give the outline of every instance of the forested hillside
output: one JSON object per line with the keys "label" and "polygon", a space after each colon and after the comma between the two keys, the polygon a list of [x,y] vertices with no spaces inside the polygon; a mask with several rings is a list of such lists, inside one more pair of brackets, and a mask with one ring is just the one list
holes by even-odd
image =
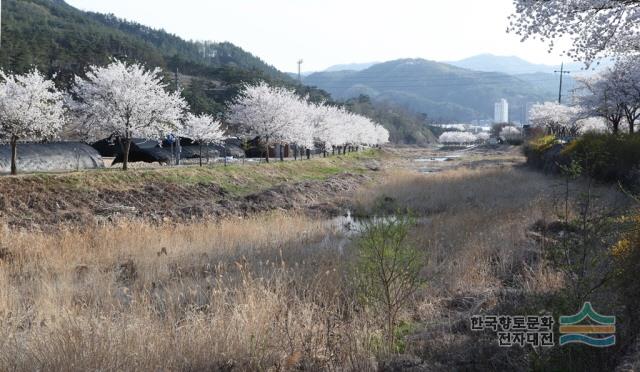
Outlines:
{"label": "forested hillside", "polygon": [[240,83],[261,80],[267,80],[273,83],[293,86],[294,81],[273,67],[231,43],[207,43],[189,42],[161,30],[155,30],[139,24],[122,20],[114,16],[80,11],[60,0],[4,0],[2,4],[2,47],[0,51],[0,67],[13,72],[23,72],[35,66],[50,76],[56,76],[56,83],[62,87],[68,87],[74,74],[82,74],[89,64],[105,64],[112,58],[142,62],[151,67],[160,67],[167,71],[167,79],[173,83],[174,71],[178,70],[182,87],[194,110],[217,113],[223,108],[221,104],[236,94]]}
{"label": "forested hillside", "polygon": [[345,106],[351,111],[366,116],[383,125],[389,132],[391,142],[401,144],[408,144],[425,145],[431,143],[435,143],[437,140],[428,125],[431,119],[422,114],[416,114],[397,105],[387,102],[379,102],[375,103],[371,101],[370,97],[363,95],[346,101]]}

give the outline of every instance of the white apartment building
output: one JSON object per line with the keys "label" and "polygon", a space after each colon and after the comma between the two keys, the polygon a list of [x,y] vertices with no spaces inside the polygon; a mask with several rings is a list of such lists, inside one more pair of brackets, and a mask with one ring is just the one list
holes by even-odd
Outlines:
{"label": "white apartment building", "polygon": [[509,109],[507,100],[503,98],[498,102],[495,103],[494,116],[494,122],[497,123],[508,123],[509,121]]}

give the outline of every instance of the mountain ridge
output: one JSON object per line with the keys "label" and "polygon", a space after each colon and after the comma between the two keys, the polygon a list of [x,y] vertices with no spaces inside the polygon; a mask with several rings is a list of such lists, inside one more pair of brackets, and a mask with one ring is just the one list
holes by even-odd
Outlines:
{"label": "mountain ridge", "polygon": [[321,72],[309,75],[303,80],[305,84],[316,86],[331,93],[335,98],[344,99],[366,95],[377,101],[387,101],[396,103],[415,111],[447,121],[467,121],[493,118],[493,104],[501,98],[507,98],[510,102],[512,117],[516,120],[524,120],[523,112],[528,104],[552,99],[558,94],[545,87],[536,86],[533,81],[502,73],[471,70],[439,62],[413,58],[390,61],[374,65],[362,71]]}

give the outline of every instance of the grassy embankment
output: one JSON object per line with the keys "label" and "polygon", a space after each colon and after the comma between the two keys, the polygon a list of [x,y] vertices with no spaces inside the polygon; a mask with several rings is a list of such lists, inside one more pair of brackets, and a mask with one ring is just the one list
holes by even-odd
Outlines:
{"label": "grassy embankment", "polygon": [[188,185],[216,183],[234,196],[242,196],[262,190],[284,182],[297,182],[305,180],[322,180],[344,172],[361,173],[367,171],[365,161],[379,158],[380,154],[374,149],[325,158],[315,158],[310,161],[304,160],[280,162],[273,159],[271,163],[251,163],[241,164],[236,162],[225,167],[219,164],[209,166],[161,167],[149,169],[134,169],[124,172],[118,168],[59,174],[49,174],[45,173],[21,176],[17,178],[0,177],[0,184],[26,182],[39,184],[44,187],[56,187],[82,190],[119,189],[129,189],[138,188],[148,184],[165,184]]}
{"label": "grassy embankment", "polygon": [[48,229],[63,225],[87,226],[124,220],[138,219],[149,222],[166,221],[179,222],[183,221],[213,219],[233,215],[242,215],[279,208],[294,209],[304,204],[315,204],[334,197],[337,193],[346,189],[354,189],[370,178],[382,154],[371,150],[345,155],[299,161],[275,162],[268,164],[236,164],[225,167],[221,165],[202,167],[165,167],[150,169],[135,169],[125,172],[113,169],[62,174],[37,174],[14,177],[0,177],[0,221],[12,227],[22,227],[28,229],[44,228]]}

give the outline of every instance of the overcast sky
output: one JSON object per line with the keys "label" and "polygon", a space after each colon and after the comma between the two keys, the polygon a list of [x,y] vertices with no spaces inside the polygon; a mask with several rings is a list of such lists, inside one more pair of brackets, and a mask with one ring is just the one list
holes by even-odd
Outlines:
{"label": "overcast sky", "polygon": [[297,71],[296,61],[301,58],[305,61],[303,71],[322,70],[334,64],[358,62],[379,62],[401,58],[422,58],[441,61],[456,60],[478,54],[515,55],[535,63],[560,64],[560,53],[548,54],[546,45],[536,41],[520,42],[518,36],[506,33],[507,19],[513,8],[512,0],[398,0],[392,1],[362,0],[99,0],[66,0],[72,5],[82,9],[112,14],[156,28],[161,28],[187,39],[221,41],[230,41],[284,71]]}

